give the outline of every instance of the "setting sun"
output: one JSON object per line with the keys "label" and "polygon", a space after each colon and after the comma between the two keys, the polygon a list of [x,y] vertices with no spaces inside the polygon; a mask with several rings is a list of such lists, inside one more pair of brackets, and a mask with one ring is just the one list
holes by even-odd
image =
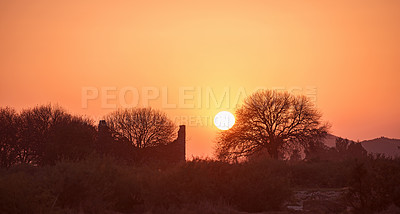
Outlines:
{"label": "setting sun", "polygon": [[227,111],[220,111],[214,118],[214,123],[217,128],[221,130],[227,130],[231,128],[235,123],[235,118],[233,114]]}

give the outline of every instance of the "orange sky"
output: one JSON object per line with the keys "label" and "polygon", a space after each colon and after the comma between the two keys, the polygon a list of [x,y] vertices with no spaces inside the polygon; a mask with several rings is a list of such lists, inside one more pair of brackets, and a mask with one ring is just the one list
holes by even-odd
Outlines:
{"label": "orange sky", "polygon": [[[232,103],[241,88],[249,92],[258,87],[275,88],[296,88],[307,94],[307,88],[316,89],[316,104],[323,113],[325,119],[332,124],[331,133],[356,140],[362,140],[383,136],[400,138],[400,32],[400,1],[393,0],[381,1],[231,1],[63,1],[25,1],[0,1],[0,106],[8,105],[19,109],[45,103],[57,103],[73,113],[88,115],[96,120],[114,109],[101,106],[101,91],[98,99],[89,101],[87,109],[82,107],[82,87],[94,87],[100,90],[105,87],[116,87],[116,95],[125,87],[135,87],[141,94],[144,86],[158,89],[161,95],[149,103],[156,108],[161,108],[173,119],[202,117],[203,124],[192,124],[187,128],[188,144],[187,155],[212,156],[213,141],[217,130],[206,118],[211,118],[220,110],[234,111],[235,107]],[[194,108],[163,108],[162,87],[168,88],[168,103],[179,103],[179,89],[183,87],[195,87],[185,93],[194,97],[186,103],[194,103]],[[230,103],[225,103],[219,108],[212,102],[207,106],[206,88],[211,89],[217,97],[222,95],[226,87],[230,88]],[[202,104],[197,103],[200,90]]]}

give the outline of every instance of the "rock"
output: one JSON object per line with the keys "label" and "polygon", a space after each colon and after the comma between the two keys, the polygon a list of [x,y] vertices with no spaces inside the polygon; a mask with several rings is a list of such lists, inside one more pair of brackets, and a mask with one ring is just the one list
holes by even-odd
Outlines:
{"label": "rock", "polygon": [[347,207],[343,204],[336,201],[328,200],[307,200],[303,202],[303,210],[305,211],[309,211],[313,213],[341,213],[345,211]]}

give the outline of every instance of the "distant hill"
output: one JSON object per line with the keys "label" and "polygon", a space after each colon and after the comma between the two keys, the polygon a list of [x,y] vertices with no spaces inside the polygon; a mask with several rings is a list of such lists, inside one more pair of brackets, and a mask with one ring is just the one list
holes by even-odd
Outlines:
{"label": "distant hill", "polygon": [[[400,139],[392,139],[384,137],[380,137],[375,139],[362,141],[360,142],[364,148],[368,153],[377,154],[383,154],[387,156],[394,157],[399,156],[400,158]],[[329,134],[325,140],[325,145],[329,147],[335,147],[336,139],[337,136]]]}
{"label": "distant hill", "polygon": [[378,138],[370,140],[366,140],[361,142],[362,146],[370,153],[375,153],[375,154],[379,153],[384,154],[388,156],[395,157],[397,156],[400,157],[400,139],[392,139],[384,137],[380,137],[382,138]]}

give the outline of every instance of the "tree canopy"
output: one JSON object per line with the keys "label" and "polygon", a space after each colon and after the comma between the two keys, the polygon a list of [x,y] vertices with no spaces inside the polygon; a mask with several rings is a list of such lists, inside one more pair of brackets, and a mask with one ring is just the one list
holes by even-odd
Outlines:
{"label": "tree canopy", "polygon": [[150,147],[162,144],[164,145],[174,140],[176,136],[176,132],[177,126],[163,113],[161,111],[150,108],[132,108],[128,109],[120,109],[111,113],[106,117],[106,121],[115,139],[119,141],[128,142],[137,148],[141,148]]}
{"label": "tree canopy", "polygon": [[28,163],[38,165],[52,164],[59,160],[64,159],[76,160],[82,158],[93,151],[96,130],[92,121],[79,116],[75,116],[68,113],[60,107],[48,105],[43,105],[23,110],[19,114],[10,108],[0,108],[0,152],[1,166],[8,167],[16,163]]}
{"label": "tree canopy", "polygon": [[217,143],[216,154],[218,158],[228,160],[236,159],[240,157],[246,157],[261,151],[266,150],[270,157],[276,159],[281,158],[290,151],[307,148],[307,143],[323,138],[327,134],[329,125],[321,120],[321,115],[307,96],[299,95],[295,95],[285,92],[281,92],[269,90],[259,90],[245,99],[244,104],[236,110],[236,123],[231,129],[220,132],[217,139]]}

